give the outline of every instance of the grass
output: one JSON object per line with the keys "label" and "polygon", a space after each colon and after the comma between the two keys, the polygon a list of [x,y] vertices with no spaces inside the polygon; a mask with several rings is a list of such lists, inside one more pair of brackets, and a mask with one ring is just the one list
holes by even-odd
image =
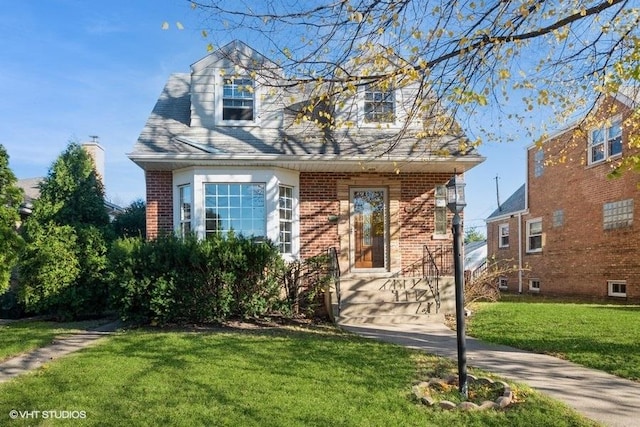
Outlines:
{"label": "grass", "polygon": [[0,362],[25,352],[50,344],[55,338],[71,334],[80,330],[90,328],[99,325],[102,321],[91,320],[89,321],[71,322],[61,323],[42,321],[18,321],[0,325]]}
{"label": "grass", "polygon": [[478,304],[476,313],[470,318],[467,331],[469,335],[494,343],[503,344],[535,352],[548,354],[566,359],[584,366],[608,372],[615,375],[640,382],[640,306],[557,302],[527,299],[526,301],[506,301]]}
{"label": "grass", "polygon": [[[451,412],[418,404],[411,399],[411,387],[413,383],[443,369],[455,370],[453,362],[394,345],[368,340],[327,327],[290,329],[224,330],[199,332],[143,330],[128,331],[111,337],[93,346],[47,365],[35,372],[0,385],[0,425],[11,411],[84,411],[86,418],[79,420],[36,420],[42,425],[64,425],[137,426],[160,425],[184,426],[201,425],[232,426],[494,426],[590,426],[594,425],[563,405],[522,386],[516,386],[519,402],[505,411]],[[35,419],[20,419],[10,422],[12,426],[33,425]]]}

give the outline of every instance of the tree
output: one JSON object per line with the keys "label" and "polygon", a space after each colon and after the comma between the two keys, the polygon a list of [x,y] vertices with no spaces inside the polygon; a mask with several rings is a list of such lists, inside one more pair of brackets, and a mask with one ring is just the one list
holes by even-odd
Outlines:
{"label": "tree", "polygon": [[16,185],[17,179],[9,167],[9,157],[3,145],[0,144],[0,295],[9,289],[11,273],[17,261],[19,252],[23,242],[17,231],[17,225],[20,219],[19,213],[19,209],[23,199],[23,194],[21,189]]}
{"label": "tree", "polygon": [[[277,76],[279,88],[309,93],[316,104],[298,111],[299,118],[313,120],[317,105],[330,99],[337,105],[356,94],[359,87],[373,84],[382,89],[407,85],[417,85],[416,98],[407,119],[427,118],[425,129],[414,136],[427,142],[429,136],[449,132],[455,123],[460,123],[470,137],[467,145],[476,145],[485,140],[502,140],[520,137],[524,126],[528,127],[526,138],[543,140],[548,126],[554,130],[568,120],[587,116],[600,98],[617,91],[623,86],[633,86],[635,96],[640,75],[640,9],[634,0],[561,0],[554,2],[542,0],[462,0],[446,2],[433,2],[418,0],[335,0],[301,1],[267,0],[258,4],[233,0],[189,0],[191,5],[205,16],[203,36],[212,39],[209,50],[237,31],[248,41],[276,61],[276,67],[253,67],[241,71],[268,81]],[[317,122],[328,128],[344,125],[329,118]],[[491,105],[498,111],[481,109]],[[407,129],[397,132],[400,138]]]}
{"label": "tree", "polygon": [[107,286],[104,278],[107,265],[107,247],[106,232],[110,223],[104,204],[104,190],[90,157],[82,147],[75,143],[71,143],[53,164],[40,187],[40,196],[34,203],[32,215],[25,221],[24,232],[26,246],[20,265],[20,300],[29,312],[54,314],[59,318],[72,318],[99,312],[105,308],[107,301]]}
{"label": "tree", "polygon": [[144,200],[139,199],[134,201],[120,213],[115,218],[112,224],[117,237],[142,237],[146,236],[146,204]]}
{"label": "tree", "polygon": [[465,243],[478,242],[485,241],[486,237],[475,227],[472,227],[465,230],[464,244]]}

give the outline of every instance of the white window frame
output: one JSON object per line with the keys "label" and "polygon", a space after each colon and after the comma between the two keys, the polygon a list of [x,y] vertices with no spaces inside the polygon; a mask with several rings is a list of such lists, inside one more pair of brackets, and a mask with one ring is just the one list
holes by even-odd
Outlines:
{"label": "white window frame", "polygon": [[[618,115],[604,122],[600,127],[593,128],[589,131],[588,144],[588,165],[598,164],[612,158],[617,157],[622,155],[622,115]],[[620,152],[611,153],[612,149],[611,148],[613,142],[619,138],[620,140]],[[601,146],[600,150],[602,153],[602,158],[594,159],[594,149]],[[611,135],[610,132],[617,123],[619,131],[615,135]],[[594,137],[595,134],[601,135],[601,140],[600,138],[595,142]]]}
{"label": "white window frame", "polygon": [[[509,246],[509,238],[510,232],[508,223],[503,223],[505,224],[499,224],[498,229],[498,247],[501,248],[508,248]],[[506,245],[503,240],[506,236]],[[504,230],[506,230],[506,234],[503,234]]]}
{"label": "white window frame", "polygon": [[[203,202],[205,210],[205,236],[216,234],[226,234],[233,231],[237,234],[241,234],[247,237],[262,239],[266,238],[267,234],[267,206],[266,183],[262,182],[249,182],[245,183],[227,182],[205,182],[203,184],[205,197]],[[242,228],[224,227],[221,229],[209,230],[207,227],[207,220],[217,221],[214,219],[207,218],[207,208],[213,208],[217,211],[224,211],[226,215],[219,215],[219,223],[225,222],[238,221],[244,222],[248,221],[254,227],[256,222],[262,226],[258,233],[251,233],[247,234]],[[255,194],[249,195],[244,194],[246,187],[254,187],[260,190],[262,194],[261,200],[256,204],[251,204],[256,198]],[[220,194],[219,191],[228,186],[238,186],[238,193],[234,195],[233,193]],[[207,188],[216,186],[216,191],[213,195],[207,194]],[[207,204],[209,200],[225,202],[209,206]],[[249,216],[245,216],[245,212],[250,212]],[[236,206],[231,203],[235,200]]]}
{"label": "white window frame", "polygon": [[[626,298],[627,297],[626,288],[627,285],[626,280],[608,280],[607,282],[607,286],[608,296],[615,297],[622,297]],[[615,289],[616,286],[624,286],[624,292]]]}
{"label": "white window frame", "polygon": [[[544,245],[544,235],[542,225],[542,218],[535,218],[526,221],[526,253],[537,253],[541,252]],[[532,248],[531,245],[531,239],[540,235],[540,247]],[[532,225],[537,223],[541,224],[540,225],[540,232],[532,235],[531,230]]]}
{"label": "white window frame", "polygon": [[[221,72],[216,78],[215,89],[215,93],[212,100],[215,106],[214,110],[215,122],[217,126],[244,127],[253,127],[260,126],[261,122],[260,117],[260,103],[262,91],[260,84],[257,80],[242,74],[238,75]],[[223,120],[224,112],[224,87],[227,80],[248,79],[253,82],[253,120]]]}
{"label": "white window frame", "polygon": [[[178,191],[179,215],[178,219],[179,223],[179,232],[180,236],[184,237],[194,229],[192,225],[193,209],[193,193],[191,184],[178,185]],[[188,190],[188,196],[185,196],[186,190]],[[186,207],[188,204],[188,210]]]}
{"label": "white window frame", "polygon": [[541,284],[540,279],[535,278],[531,278],[530,280],[529,278],[529,291],[532,292],[540,292],[540,290]]}
{"label": "white window frame", "polygon": [[291,254],[293,245],[292,243],[294,211],[293,187],[286,185],[279,185],[279,218],[280,230],[278,244],[281,253],[286,254]]}
{"label": "white window frame", "polygon": [[[376,84],[367,84],[364,88],[363,121],[367,123],[372,124],[381,124],[379,125],[394,124],[397,120],[397,105],[395,89],[391,87],[387,90],[377,87]],[[383,107],[390,105],[392,109],[391,116],[391,120],[380,120],[381,116],[389,113],[376,111],[379,107]],[[367,110],[367,104],[373,104],[373,109],[369,113]],[[374,120],[368,117],[369,114],[375,115]],[[370,97],[373,99],[368,99]]]}
{"label": "white window frame", "polygon": [[273,242],[278,242],[280,229],[279,214],[279,186],[284,185],[293,187],[293,215],[292,248],[291,254],[281,254],[285,260],[292,261],[300,258],[300,241],[299,172],[295,171],[272,167],[258,167],[250,169],[239,167],[224,167],[218,168],[196,167],[190,167],[174,171],[174,232],[179,233],[179,195],[177,186],[190,182],[192,186],[193,203],[192,208],[192,231],[200,238],[205,238],[205,198],[204,183],[266,183],[266,237]]}
{"label": "white window frame", "polygon": [[501,290],[508,290],[508,278],[504,277],[499,277],[498,282],[498,288]]}

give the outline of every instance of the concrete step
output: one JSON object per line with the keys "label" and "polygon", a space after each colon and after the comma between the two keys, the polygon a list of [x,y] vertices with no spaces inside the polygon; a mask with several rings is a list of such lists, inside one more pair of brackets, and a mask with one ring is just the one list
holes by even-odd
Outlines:
{"label": "concrete step", "polygon": [[386,315],[364,316],[350,316],[340,315],[338,319],[338,324],[344,325],[353,324],[417,324],[431,322],[437,322],[444,323],[444,315],[441,313],[434,314],[412,315]]}
{"label": "concrete step", "polygon": [[416,288],[408,290],[399,289],[383,290],[345,290],[341,291],[341,300],[345,303],[374,303],[397,302],[426,302],[434,299],[432,290],[428,288]]}
{"label": "concrete step", "polygon": [[368,290],[388,290],[403,289],[424,288],[428,288],[428,285],[425,279],[421,278],[373,277],[364,277],[350,278],[341,278],[340,285],[342,291],[353,290],[353,291],[357,290],[361,291]]}
{"label": "concrete step", "polygon": [[346,303],[343,301],[340,314],[341,316],[356,317],[382,316],[387,315],[423,315],[437,312],[435,301],[415,302],[391,302],[369,303]]}

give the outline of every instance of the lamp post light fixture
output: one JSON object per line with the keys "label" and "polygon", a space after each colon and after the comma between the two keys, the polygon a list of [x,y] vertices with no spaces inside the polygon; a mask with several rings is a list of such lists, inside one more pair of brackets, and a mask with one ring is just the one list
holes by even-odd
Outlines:
{"label": "lamp post light fixture", "polygon": [[456,319],[457,343],[459,391],[466,400],[468,397],[468,391],[466,357],[465,323],[464,302],[464,278],[463,263],[462,240],[462,223],[460,215],[466,205],[464,193],[465,184],[461,176],[458,176],[454,170],[454,175],[446,185],[447,191],[447,206],[454,214],[452,222],[454,265],[455,293]]}

